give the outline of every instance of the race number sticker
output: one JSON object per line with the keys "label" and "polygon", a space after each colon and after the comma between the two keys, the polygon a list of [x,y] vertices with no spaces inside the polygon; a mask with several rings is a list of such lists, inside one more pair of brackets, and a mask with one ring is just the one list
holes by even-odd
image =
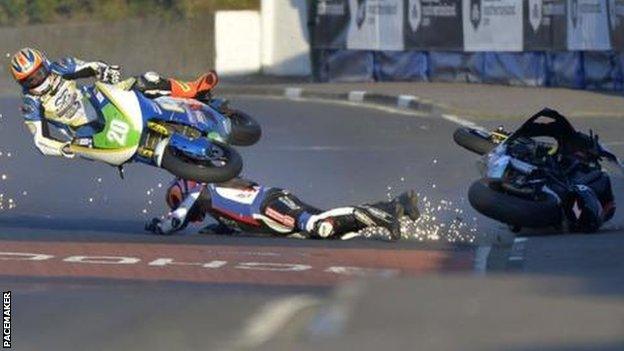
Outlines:
{"label": "race number sticker", "polygon": [[109,129],[106,135],[108,140],[116,143],[120,145],[125,145],[128,133],[130,131],[130,127],[126,122],[116,119],[111,122]]}
{"label": "race number sticker", "polygon": [[117,149],[130,147],[138,144],[140,137],[140,131],[134,129],[129,119],[116,107],[110,103],[102,108],[102,113],[106,121],[106,126],[103,131],[94,135],[93,140],[93,147],[101,149]]}

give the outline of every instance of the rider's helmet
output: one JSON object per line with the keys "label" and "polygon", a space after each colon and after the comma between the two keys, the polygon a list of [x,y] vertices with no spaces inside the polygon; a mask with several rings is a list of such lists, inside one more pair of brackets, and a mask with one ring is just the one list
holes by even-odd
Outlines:
{"label": "rider's helmet", "polygon": [[49,79],[51,73],[48,61],[44,54],[36,49],[28,48],[24,48],[13,55],[11,62],[11,72],[14,78],[27,91],[40,90],[45,83],[50,84]]}
{"label": "rider's helmet", "polygon": [[[173,211],[179,206],[189,193],[193,189],[201,184],[194,181],[177,178],[171,182],[166,192],[166,202],[169,208]],[[204,220],[204,213],[199,206],[194,206],[187,216],[190,222],[199,222]]]}

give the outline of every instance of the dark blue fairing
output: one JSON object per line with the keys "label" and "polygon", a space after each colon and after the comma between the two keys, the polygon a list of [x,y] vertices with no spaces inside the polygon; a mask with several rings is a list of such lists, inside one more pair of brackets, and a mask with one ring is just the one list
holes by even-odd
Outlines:
{"label": "dark blue fairing", "polygon": [[[143,115],[144,121],[156,120],[176,123],[190,126],[199,130],[206,135],[213,132],[217,133],[227,140],[230,132],[229,120],[225,117],[209,106],[197,101],[189,101],[173,99],[168,101],[160,99],[152,100],[145,97],[142,93],[135,91],[139,100]],[[167,108],[166,103],[173,103],[178,109]],[[181,107],[185,112],[177,110]]]}

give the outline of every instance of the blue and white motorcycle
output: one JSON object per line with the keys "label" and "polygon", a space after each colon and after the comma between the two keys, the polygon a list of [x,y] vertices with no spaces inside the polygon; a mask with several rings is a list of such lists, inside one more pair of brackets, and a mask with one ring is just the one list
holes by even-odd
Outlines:
{"label": "blue and white motorcycle", "polygon": [[219,100],[212,101],[208,104],[192,99],[165,97],[149,99],[140,92],[133,90],[126,90],[119,86],[98,82],[86,89],[88,103],[84,104],[88,114],[95,114],[103,123],[103,127],[93,135],[87,146],[76,138],[69,147],[70,151],[77,155],[87,159],[103,162],[121,168],[125,163],[138,162],[165,169],[175,175],[182,178],[206,183],[223,182],[238,176],[242,169],[243,164],[241,156],[231,145],[249,145],[254,143],[260,138],[260,129],[256,122],[248,116],[238,111],[229,109]]}

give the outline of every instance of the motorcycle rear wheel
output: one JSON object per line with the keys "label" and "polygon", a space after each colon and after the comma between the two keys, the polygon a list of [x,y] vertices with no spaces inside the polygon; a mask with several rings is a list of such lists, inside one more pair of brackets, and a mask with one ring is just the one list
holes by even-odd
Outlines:
{"label": "motorcycle rear wheel", "polygon": [[164,151],[161,163],[162,168],[183,179],[196,181],[204,183],[218,183],[227,181],[239,175],[242,170],[243,165],[242,158],[236,150],[229,146],[220,142],[212,141],[214,151],[220,153],[217,159],[200,159],[191,158],[182,152],[171,146],[167,146]]}
{"label": "motorcycle rear wheel", "polygon": [[514,227],[542,228],[560,225],[562,221],[562,213],[558,201],[554,196],[548,195],[539,200],[531,200],[522,198],[494,190],[483,180],[478,180],[471,185],[468,194],[469,201],[473,208],[483,215]]}
{"label": "motorcycle rear wheel", "polygon": [[231,122],[232,132],[229,140],[232,145],[241,146],[249,146],[258,142],[262,135],[262,131],[259,123],[249,115],[239,110],[233,110],[228,116]]}
{"label": "motorcycle rear wheel", "polygon": [[479,134],[473,129],[465,127],[459,127],[454,133],[453,138],[455,142],[459,145],[472,152],[476,153],[480,155],[484,155],[488,153],[497,146],[489,139]]}

